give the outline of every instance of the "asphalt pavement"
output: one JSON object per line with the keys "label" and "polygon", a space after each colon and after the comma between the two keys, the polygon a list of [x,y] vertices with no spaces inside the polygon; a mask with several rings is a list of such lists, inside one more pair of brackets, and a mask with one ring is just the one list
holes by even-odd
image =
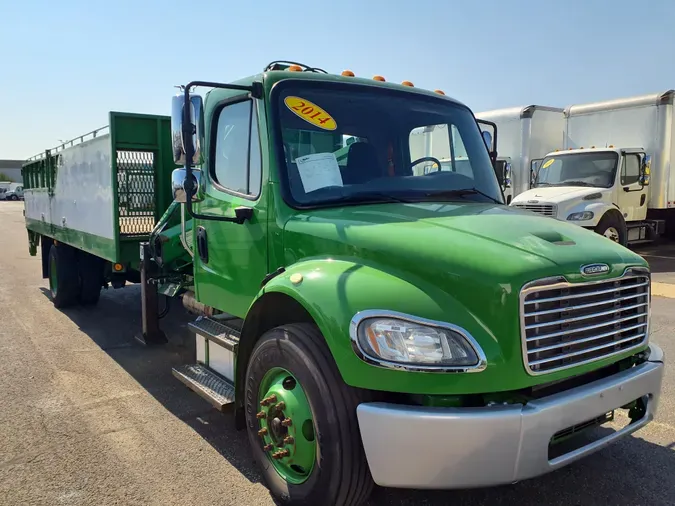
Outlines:
{"label": "asphalt pavement", "polygon": [[[21,202],[0,202],[0,505],[171,505],[175,504],[254,505],[274,504],[256,469],[245,433],[234,430],[232,416],[218,412],[172,377],[171,367],[191,360],[189,317],[176,303],[162,323],[171,343],[160,347],[144,348],[133,339],[140,327],[140,291],[136,285],[120,290],[105,290],[96,308],[55,310],[49,298],[46,281],[41,276],[39,257],[29,257]],[[667,366],[658,418],[637,433],[598,453],[551,474],[509,486],[467,491],[403,491],[377,488],[370,505],[614,505],[675,505],[675,373]],[[651,339],[665,349],[667,359],[675,356],[675,298],[657,296],[653,298]],[[669,294],[669,286],[675,285],[675,247],[651,247],[643,253],[654,269],[654,281],[665,287],[662,293]]]}

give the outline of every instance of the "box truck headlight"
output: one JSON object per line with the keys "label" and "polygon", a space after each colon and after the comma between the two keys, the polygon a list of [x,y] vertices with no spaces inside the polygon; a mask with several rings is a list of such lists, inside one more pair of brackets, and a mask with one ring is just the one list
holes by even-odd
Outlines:
{"label": "box truck headlight", "polygon": [[567,218],[567,220],[572,221],[585,221],[593,219],[594,215],[594,213],[589,211],[585,211],[583,212],[579,212],[570,214]]}
{"label": "box truck headlight", "polygon": [[471,338],[457,330],[427,325],[395,318],[375,316],[357,321],[358,316],[352,322],[352,336],[365,358],[381,365],[399,366],[405,368],[407,364],[424,368],[477,368],[485,366],[485,359],[477,344]]}

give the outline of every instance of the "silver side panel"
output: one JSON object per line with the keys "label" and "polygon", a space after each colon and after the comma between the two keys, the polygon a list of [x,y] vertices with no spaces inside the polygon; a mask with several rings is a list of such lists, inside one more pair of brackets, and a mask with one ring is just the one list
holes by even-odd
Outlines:
{"label": "silver side panel", "polygon": [[113,187],[111,163],[111,143],[109,134],[105,134],[68,148],[60,152],[60,156],[53,196],[43,189],[28,189],[25,193],[25,202],[26,218],[111,240],[115,238],[114,229],[115,220],[113,200]]}
{"label": "silver side panel", "polygon": [[538,106],[531,107],[503,109],[475,114],[477,118],[496,123],[498,128],[497,142],[498,157],[503,158],[510,158],[512,163],[512,189],[514,197],[530,188],[530,166],[532,160],[542,158],[548,153],[557,149],[562,149],[565,126],[565,120],[562,109]]}

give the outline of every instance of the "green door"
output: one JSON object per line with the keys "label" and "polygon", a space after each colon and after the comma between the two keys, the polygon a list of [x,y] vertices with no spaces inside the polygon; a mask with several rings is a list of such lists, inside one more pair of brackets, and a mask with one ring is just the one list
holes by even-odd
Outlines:
{"label": "green door", "polygon": [[236,207],[247,207],[252,209],[252,217],[242,224],[208,220],[197,220],[193,233],[195,285],[199,300],[207,305],[220,309],[228,313],[243,317],[260,287],[261,281],[267,273],[267,217],[265,211],[265,195],[262,184],[262,168],[256,103],[247,97],[242,97],[236,101],[231,100],[218,106],[214,112],[211,124],[210,146],[205,167],[206,198],[194,207],[202,214],[234,217]]}

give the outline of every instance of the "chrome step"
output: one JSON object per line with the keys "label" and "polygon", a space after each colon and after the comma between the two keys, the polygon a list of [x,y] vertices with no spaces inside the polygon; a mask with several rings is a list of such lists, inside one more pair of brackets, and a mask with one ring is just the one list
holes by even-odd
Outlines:
{"label": "chrome step", "polygon": [[194,322],[188,324],[189,329],[201,336],[235,353],[236,355],[238,343],[240,338],[240,331],[236,328],[237,322],[242,321],[238,319],[226,320],[220,320],[203,316],[199,316]]}
{"label": "chrome step", "polygon": [[234,387],[230,382],[211,371],[209,368],[200,364],[189,364],[173,368],[172,372],[175,377],[186,385],[186,386],[209,402],[219,410],[224,411],[225,406],[234,403],[235,397],[235,391]]}

